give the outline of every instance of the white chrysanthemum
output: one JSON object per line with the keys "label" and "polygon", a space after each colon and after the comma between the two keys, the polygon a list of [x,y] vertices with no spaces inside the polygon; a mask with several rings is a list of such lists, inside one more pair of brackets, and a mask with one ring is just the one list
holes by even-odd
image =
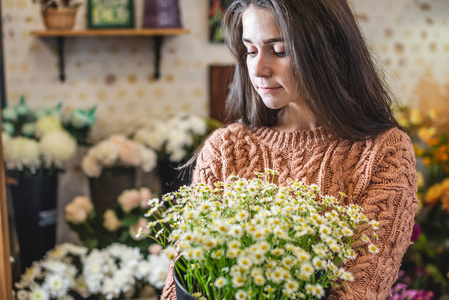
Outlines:
{"label": "white chrysanthemum", "polygon": [[60,131],[63,129],[62,124],[61,118],[55,115],[51,115],[49,116],[45,116],[38,119],[35,124],[35,133],[37,137],[41,137],[48,133],[52,132],[53,131]]}
{"label": "white chrysanthemum", "polygon": [[237,264],[241,267],[246,270],[249,270],[253,264],[253,262],[250,257],[244,256],[240,256],[237,260]]}
{"label": "white chrysanthemum", "polygon": [[43,285],[44,289],[48,292],[51,297],[60,297],[66,294],[70,287],[70,281],[59,274],[50,274],[45,277],[44,285],[43,283]]}
{"label": "white chrysanthemum", "polygon": [[323,260],[319,257],[314,257],[312,261],[313,266],[317,269],[323,270],[324,269],[328,266],[327,265],[326,261]]}
{"label": "white chrysanthemum", "polygon": [[303,263],[300,268],[300,273],[308,277],[312,275],[313,274],[315,270],[312,264],[308,263]]}
{"label": "white chrysanthemum", "polygon": [[2,132],[2,139],[3,147],[6,147],[6,145],[10,140],[11,139],[10,135],[3,131]]}
{"label": "white chrysanthemum", "polygon": [[352,281],[350,282],[354,281],[354,277],[353,277],[352,273],[345,271],[341,274],[340,278],[346,281]]}
{"label": "white chrysanthemum", "polygon": [[62,274],[66,271],[67,267],[67,265],[61,261],[49,259],[43,262],[42,263],[42,267],[47,269],[50,270],[55,273]]}
{"label": "white chrysanthemum", "polygon": [[283,281],[284,281],[286,271],[284,268],[280,267],[276,267],[273,271],[271,275],[271,281],[275,282],[273,283],[279,284]]}
{"label": "white chrysanthemum", "polygon": [[88,289],[85,279],[83,275],[80,275],[75,279],[74,290],[84,298],[86,298],[90,296],[91,294]]}
{"label": "white chrysanthemum", "polygon": [[150,284],[156,288],[161,289],[163,286],[168,274],[169,268],[171,261],[166,255],[162,253],[158,255],[149,255],[148,259],[150,266],[148,281]]}
{"label": "white chrysanthemum", "polygon": [[235,288],[241,287],[245,285],[245,279],[242,275],[238,274],[237,275],[232,277],[232,286]]}
{"label": "white chrysanthemum", "polygon": [[188,117],[189,129],[191,129],[192,130],[194,134],[201,135],[201,136],[205,135],[207,131],[207,127],[206,120],[196,115],[191,115]]}
{"label": "white chrysanthemum", "polygon": [[220,277],[216,279],[214,283],[215,287],[219,288],[220,290],[226,283],[226,278],[222,277]]}
{"label": "white chrysanthemum", "polygon": [[66,256],[68,251],[67,252],[67,248],[63,245],[65,244],[58,244],[51,250],[46,253],[46,258],[52,259],[55,260],[59,260]]}
{"label": "white chrysanthemum", "polygon": [[287,280],[284,286],[287,290],[289,292],[295,292],[299,289],[299,285],[297,281],[293,280]]}
{"label": "white chrysanthemum", "polygon": [[29,293],[29,299],[32,300],[49,300],[50,298],[49,294],[42,288],[39,287],[34,289]]}
{"label": "white chrysanthemum", "polygon": [[246,299],[248,295],[246,291],[242,290],[239,290],[235,295],[235,299],[237,300],[241,300]]}
{"label": "white chrysanthemum", "polygon": [[28,138],[20,137],[11,138],[5,146],[4,149],[4,159],[6,164],[6,168],[10,170],[22,170],[25,166],[33,171],[40,167],[41,161],[40,157],[41,155],[41,150],[37,141]]}
{"label": "white chrysanthemum", "polygon": [[29,297],[29,295],[27,291],[23,290],[18,290],[16,294],[17,299],[20,300],[27,300]]}
{"label": "white chrysanthemum", "polygon": [[371,253],[376,254],[380,251],[379,250],[374,244],[369,244],[368,247],[368,251]]}
{"label": "white chrysanthemum", "polygon": [[76,140],[66,131],[54,131],[44,134],[40,140],[39,145],[47,165],[54,163],[55,167],[62,168],[65,163],[73,157],[76,151],[77,145]]}
{"label": "white chrysanthemum", "polygon": [[253,276],[255,277],[251,277],[253,278],[253,282],[257,285],[260,286],[264,286],[266,282],[266,281],[265,277],[261,274],[257,275]]}

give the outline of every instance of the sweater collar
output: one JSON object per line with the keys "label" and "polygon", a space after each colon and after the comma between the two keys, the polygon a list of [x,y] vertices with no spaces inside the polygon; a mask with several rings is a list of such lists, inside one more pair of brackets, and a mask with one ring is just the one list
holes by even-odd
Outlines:
{"label": "sweater collar", "polygon": [[260,142],[265,143],[276,148],[291,149],[298,149],[298,147],[308,147],[316,145],[323,143],[328,143],[332,140],[336,139],[336,136],[330,132],[326,127],[320,126],[314,129],[290,132],[278,131],[268,127],[263,126],[253,129],[254,134]]}

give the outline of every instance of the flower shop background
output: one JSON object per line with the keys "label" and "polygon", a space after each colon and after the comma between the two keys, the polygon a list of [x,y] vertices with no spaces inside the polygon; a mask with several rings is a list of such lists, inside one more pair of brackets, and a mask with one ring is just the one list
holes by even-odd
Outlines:
{"label": "flower shop background", "polygon": [[[30,107],[54,107],[62,103],[64,113],[68,114],[77,108],[89,108],[96,105],[97,121],[91,133],[94,140],[100,141],[116,133],[132,134],[144,125],[148,125],[155,116],[168,117],[172,114],[182,112],[206,117],[209,110],[209,88],[208,65],[232,65],[232,60],[224,45],[210,43],[207,18],[210,0],[179,0],[183,27],[189,30],[188,34],[165,38],[162,50],[161,79],[154,79],[154,64],[153,39],[145,37],[82,37],[66,39],[66,83],[60,83],[58,76],[58,59],[55,39],[42,39],[31,36],[29,31],[43,28],[40,6],[29,0],[1,0],[2,10],[7,101],[9,105],[16,105],[23,94]],[[441,130],[449,132],[448,120],[449,106],[445,105],[449,99],[449,2],[445,0],[420,1],[416,0],[405,0],[393,2],[388,0],[352,0],[354,11],[376,59],[381,67],[393,92],[403,104],[426,111],[432,107],[438,112],[437,127]],[[57,243],[78,241],[77,236],[69,230],[70,226],[65,219],[64,207],[78,195],[87,195],[89,190],[88,180],[81,170],[80,161],[84,153],[79,153],[59,182],[58,199]],[[75,29],[86,28],[86,3],[78,11]],[[136,27],[141,27],[143,0],[135,0]]]}

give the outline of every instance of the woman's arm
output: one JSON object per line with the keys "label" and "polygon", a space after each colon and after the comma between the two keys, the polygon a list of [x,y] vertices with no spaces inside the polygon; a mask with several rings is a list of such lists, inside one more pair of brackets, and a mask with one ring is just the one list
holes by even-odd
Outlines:
{"label": "woman's arm", "polygon": [[366,187],[356,199],[349,200],[363,207],[365,213],[369,219],[373,219],[379,221],[378,240],[372,240],[379,250],[377,254],[366,252],[366,246],[360,245],[364,249],[358,252],[358,258],[346,264],[345,269],[352,273],[355,280],[333,291],[331,299],[386,299],[390,294],[391,287],[396,280],[403,256],[411,243],[410,239],[418,204],[417,194],[417,185],[414,150],[410,140],[403,132],[389,135],[374,157],[372,173]]}

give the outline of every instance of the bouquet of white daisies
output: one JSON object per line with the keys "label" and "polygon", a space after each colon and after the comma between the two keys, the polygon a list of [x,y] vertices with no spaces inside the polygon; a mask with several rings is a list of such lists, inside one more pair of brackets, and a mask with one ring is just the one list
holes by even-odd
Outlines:
{"label": "bouquet of white daisies", "polygon": [[[377,237],[374,232],[378,227],[378,222],[366,218],[361,207],[354,204],[347,206],[339,205],[340,200],[330,196],[322,195],[317,185],[308,185],[295,181],[284,187],[272,183],[277,171],[266,170],[266,174],[256,173],[257,177],[251,180],[232,176],[226,183],[218,182],[213,187],[201,183],[195,186],[185,187],[174,193],[164,195],[164,201],[155,200],[147,217],[158,210],[163,217],[147,225],[151,227],[164,225],[155,238],[165,247],[167,256],[174,260],[181,255],[175,264],[175,278],[178,277],[190,294],[200,299],[322,299],[334,284],[355,279],[351,273],[340,267],[343,263],[356,257],[356,250],[378,252],[370,238]],[[353,249],[353,244],[364,240],[360,249]],[[166,200],[171,206],[163,211]]]}

